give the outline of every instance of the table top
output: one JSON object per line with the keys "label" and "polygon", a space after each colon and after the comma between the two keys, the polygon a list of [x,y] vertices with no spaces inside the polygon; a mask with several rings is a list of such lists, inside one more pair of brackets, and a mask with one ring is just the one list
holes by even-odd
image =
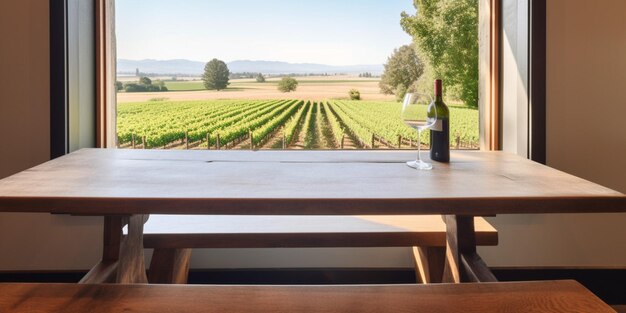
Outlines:
{"label": "table top", "polygon": [[526,213],[571,213],[626,212],[626,196],[602,186],[514,155],[502,152],[452,151],[452,162],[448,164],[435,163],[433,171],[420,171],[409,168],[403,163],[416,155],[413,151],[203,151],[84,149],[45,163],[0,181],[0,212],[44,212],[97,215],[110,214],[208,214],[305,215],[439,214],[484,215]]}
{"label": "table top", "polygon": [[152,285],[122,285],[104,284],[100,285],[68,284],[0,284],[0,312],[147,312],[317,312],[391,312],[395,313],[412,312],[446,313],[533,312],[614,312],[611,308],[576,281],[547,281],[543,282],[526,282],[463,284],[397,285],[311,286],[250,286]]}

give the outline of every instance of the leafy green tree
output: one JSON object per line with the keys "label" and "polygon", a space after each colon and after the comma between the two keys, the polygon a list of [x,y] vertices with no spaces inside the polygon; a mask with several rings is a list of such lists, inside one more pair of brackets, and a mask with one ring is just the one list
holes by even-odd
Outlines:
{"label": "leafy green tree", "polygon": [[159,86],[155,85],[147,85],[146,88],[147,91],[150,92],[160,92],[161,90]]}
{"label": "leafy green tree", "polygon": [[160,88],[165,87],[165,83],[164,81],[159,79],[159,80],[154,81],[153,84],[159,87]]}
{"label": "leafy green tree", "polygon": [[349,92],[349,96],[351,100],[361,100],[361,95],[359,90],[355,89],[351,89]]}
{"label": "leafy green tree", "polygon": [[116,81],[115,86],[116,86],[116,90],[119,91],[123,90],[124,88],[124,86],[122,82],[118,81]]}
{"label": "leafy green tree", "polygon": [[428,62],[432,65],[436,76],[444,80],[445,85],[458,89],[459,97],[467,106],[478,107],[478,0],[413,0],[418,13],[412,16],[403,11],[401,23],[405,31],[413,37],[416,44],[426,57]]}
{"label": "leafy green tree", "polygon": [[402,84],[400,84],[395,88],[396,101],[401,102],[402,102],[406,94],[409,90],[409,88]]}
{"label": "leafy green tree", "polygon": [[124,86],[124,90],[127,92],[144,92],[148,91],[147,85],[134,83],[126,83]]}
{"label": "leafy green tree", "polygon": [[264,83],[266,80],[263,74],[262,73],[258,73],[257,78],[256,76],[256,81],[259,83]]}
{"label": "leafy green tree", "polygon": [[384,72],[381,78],[379,85],[382,93],[387,94],[395,94],[397,99],[402,99],[407,91],[409,90],[420,77],[424,70],[424,65],[417,55],[415,49],[410,45],[406,45],[396,49],[395,49],[393,54],[389,57],[387,62],[384,66]]}
{"label": "leafy green tree", "polygon": [[217,59],[213,59],[205,65],[204,73],[202,77],[203,82],[206,89],[211,90],[221,90],[226,89],[229,84],[229,79],[230,73],[228,68],[225,62]]}
{"label": "leafy green tree", "polygon": [[279,82],[278,86],[278,90],[282,92],[289,92],[294,91],[296,90],[298,85],[298,81],[295,79],[291,77],[283,77],[281,81]]}
{"label": "leafy green tree", "polygon": [[145,76],[140,78],[139,83],[144,85],[148,86],[152,84],[152,80],[149,78]]}

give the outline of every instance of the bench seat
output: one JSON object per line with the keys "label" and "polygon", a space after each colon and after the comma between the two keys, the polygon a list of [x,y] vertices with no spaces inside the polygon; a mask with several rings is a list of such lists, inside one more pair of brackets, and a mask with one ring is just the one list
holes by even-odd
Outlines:
{"label": "bench seat", "polygon": [[616,312],[576,281],[547,281],[541,282],[463,284],[351,286],[213,286],[169,285],[105,285],[53,284],[0,284],[0,312],[7,313],[36,312],[94,313],[105,312],[109,313],[124,312],[128,313],[145,312],[155,313],[186,312],[354,312],[391,312],[395,313],[412,312],[445,313],[536,312],[584,312],[605,313]]}
{"label": "bench seat", "polygon": [[[423,246],[442,247],[446,245],[446,226],[441,217],[432,215],[413,216],[261,216],[151,215],[144,227],[144,248],[272,248],[315,247],[400,247]],[[484,218],[475,218],[477,244],[486,246],[497,245],[498,241],[497,231]]]}
{"label": "bench seat", "polygon": [[[155,249],[149,271],[150,283],[185,283],[187,279],[188,264],[192,248],[268,248],[323,247],[413,247],[414,259],[418,281],[425,283],[440,282],[443,272],[446,242],[446,226],[441,217],[437,215],[385,216],[259,216],[151,215],[144,227],[144,247]],[[485,219],[477,217],[475,221],[476,243],[483,246],[498,245],[498,233]]]}

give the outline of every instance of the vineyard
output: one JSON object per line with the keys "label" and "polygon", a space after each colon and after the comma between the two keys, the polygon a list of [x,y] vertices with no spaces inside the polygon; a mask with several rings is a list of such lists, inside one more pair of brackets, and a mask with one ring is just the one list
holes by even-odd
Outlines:
{"label": "vineyard", "polygon": [[[416,147],[417,133],[403,123],[400,118],[401,105],[393,102],[378,102],[333,100],[316,102],[301,100],[205,100],[201,101],[156,101],[119,104],[117,134],[119,148],[176,149],[407,149]],[[470,108],[451,106],[450,110],[451,116],[451,147],[459,149],[478,149],[478,111]],[[422,145],[428,146],[428,131],[422,134]],[[426,106],[422,106],[420,113],[425,118]]]}

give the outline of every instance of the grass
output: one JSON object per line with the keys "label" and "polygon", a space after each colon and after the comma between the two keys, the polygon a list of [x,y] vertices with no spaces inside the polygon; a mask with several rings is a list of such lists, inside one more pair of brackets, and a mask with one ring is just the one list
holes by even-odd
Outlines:
{"label": "grass", "polygon": [[167,87],[169,91],[195,91],[206,90],[202,81],[170,81],[166,82],[166,87]]}
{"label": "grass", "polygon": [[[165,83],[169,91],[202,91],[206,90],[202,81],[169,81]],[[279,80],[270,79],[263,83],[259,83],[251,81],[246,81],[230,80],[231,84],[227,90],[236,91],[246,89],[246,88],[242,86],[251,87],[257,84],[260,86],[266,85],[277,85]],[[336,84],[355,83],[372,82],[373,80],[368,81],[366,80],[300,80],[296,77],[300,85],[313,84]]]}
{"label": "grass", "polygon": [[[169,91],[207,91],[202,81],[171,81],[165,83]],[[220,91],[242,91],[248,88],[243,87],[232,87],[232,85],[226,89]]]}
{"label": "grass", "polygon": [[[354,83],[360,83],[375,82],[379,82],[375,80],[313,80],[299,79],[298,77],[294,77],[298,82],[300,84],[327,84]],[[276,84],[280,81],[272,79],[268,79],[265,83],[271,83]]]}

